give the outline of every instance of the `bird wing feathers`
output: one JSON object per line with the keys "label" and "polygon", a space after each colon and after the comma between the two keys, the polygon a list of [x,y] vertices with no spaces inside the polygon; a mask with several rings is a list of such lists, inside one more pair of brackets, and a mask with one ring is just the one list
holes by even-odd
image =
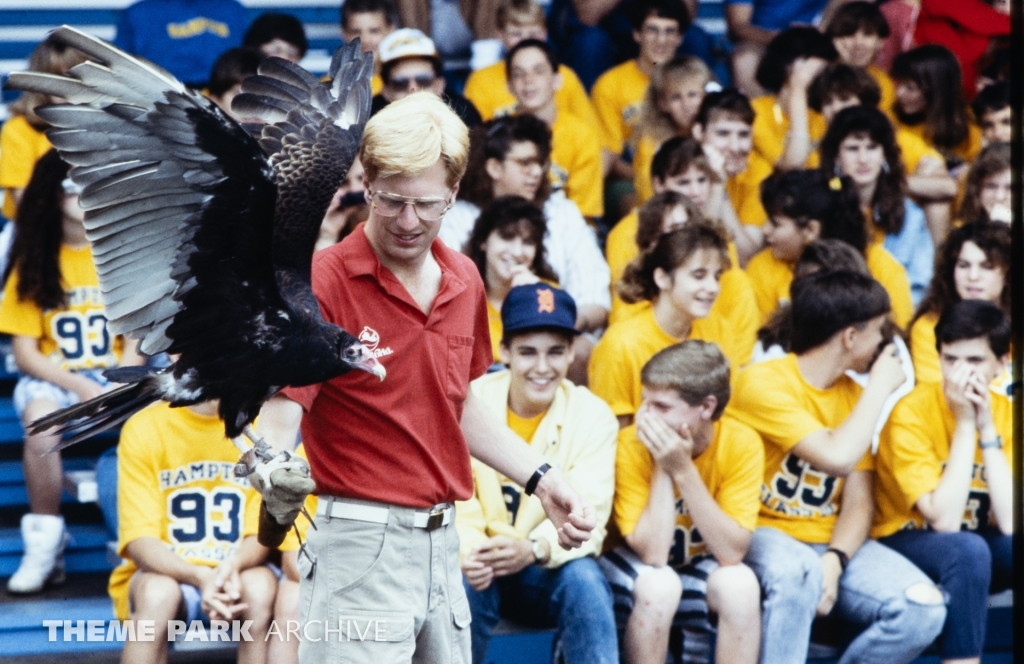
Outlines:
{"label": "bird wing feathers", "polygon": [[331,198],[354,158],[369,109],[369,81],[372,59],[358,56],[358,46],[342,47],[332,62],[332,82],[323,85],[303,69],[276,58],[262,62],[259,74],[244,85],[236,108],[269,122],[256,139],[205,98],[189,90],[170,75],[72,27],[55,29],[53,37],[86,53],[90,60],[71,69],[67,76],[25,72],[10,75],[9,86],[64,98],[69,103],[38,109],[39,116],[52,125],[47,137],[72,167],[71,178],[84,187],[81,199],[111,330],[141,339],[143,353],[178,352],[188,367],[218,358],[218,365],[275,312],[290,309],[279,290],[276,274],[284,268],[302,278],[304,301],[310,300],[309,267],[318,229]]}

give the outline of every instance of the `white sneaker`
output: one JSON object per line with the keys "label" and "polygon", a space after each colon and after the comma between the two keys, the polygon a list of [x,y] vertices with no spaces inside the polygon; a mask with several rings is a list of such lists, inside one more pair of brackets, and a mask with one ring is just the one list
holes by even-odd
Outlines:
{"label": "white sneaker", "polygon": [[8,592],[16,594],[28,594],[40,592],[47,584],[62,584],[66,578],[63,554],[67,538],[63,517],[30,513],[23,516],[21,522],[22,537],[24,545],[24,554],[19,567],[8,581],[7,588]]}

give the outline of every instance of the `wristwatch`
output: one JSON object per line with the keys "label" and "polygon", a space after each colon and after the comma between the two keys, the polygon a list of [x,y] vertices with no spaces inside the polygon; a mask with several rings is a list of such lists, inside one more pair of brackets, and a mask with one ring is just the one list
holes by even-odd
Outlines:
{"label": "wristwatch", "polygon": [[1003,446],[1003,441],[1001,436],[997,435],[994,440],[987,441],[983,440],[979,441],[979,447],[982,449],[992,449],[990,448],[1001,449]]}
{"label": "wristwatch", "polygon": [[532,545],[532,551],[535,558],[534,564],[543,564],[548,562],[548,557],[545,553],[545,548],[543,545],[541,540],[531,539]]}

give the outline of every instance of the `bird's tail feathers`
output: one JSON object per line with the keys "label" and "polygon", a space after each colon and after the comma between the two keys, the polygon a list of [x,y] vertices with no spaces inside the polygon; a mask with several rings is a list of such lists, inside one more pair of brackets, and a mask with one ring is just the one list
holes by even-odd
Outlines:
{"label": "bird's tail feathers", "polygon": [[159,379],[155,376],[156,370],[140,367],[125,367],[104,372],[105,377],[118,382],[131,381],[126,384],[90,400],[63,409],[32,422],[27,429],[29,433],[36,434],[60,426],[57,432],[63,436],[61,442],[46,452],[49,453],[61,450],[97,434],[120,425],[132,415],[160,399]]}

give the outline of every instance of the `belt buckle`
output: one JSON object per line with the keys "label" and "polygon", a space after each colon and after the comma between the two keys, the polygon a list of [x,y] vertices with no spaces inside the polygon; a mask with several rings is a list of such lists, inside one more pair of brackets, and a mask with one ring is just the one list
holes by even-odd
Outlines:
{"label": "belt buckle", "polygon": [[443,525],[444,517],[446,508],[442,508],[430,512],[428,516],[427,524],[425,529],[429,532],[435,530]]}

